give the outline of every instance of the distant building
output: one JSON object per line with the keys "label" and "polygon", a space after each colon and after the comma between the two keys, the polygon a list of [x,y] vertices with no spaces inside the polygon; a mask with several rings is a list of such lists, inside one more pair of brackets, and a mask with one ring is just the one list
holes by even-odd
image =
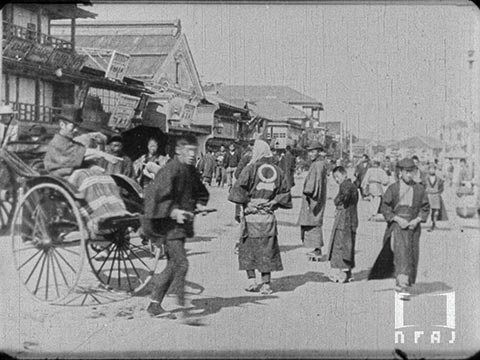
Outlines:
{"label": "distant building", "polygon": [[386,148],[386,155],[398,157],[410,157],[414,155],[418,156],[420,160],[427,161],[433,161],[434,159],[439,157],[443,147],[443,143],[436,138],[424,136],[414,136],[389,144]]}
{"label": "distant building", "polygon": [[308,133],[309,137],[313,137],[314,133],[319,130],[318,124],[320,117],[320,113],[323,109],[322,103],[317,100],[286,86],[240,85],[229,85],[217,84],[216,89],[217,93],[224,98],[238,102],[244,100],[254,119],[253,122],[257,129],[261,129],[265,135],[271,142],[272,146],[282,149],[288,145],[296,147],[299,143],[302,130],[309,129]]}

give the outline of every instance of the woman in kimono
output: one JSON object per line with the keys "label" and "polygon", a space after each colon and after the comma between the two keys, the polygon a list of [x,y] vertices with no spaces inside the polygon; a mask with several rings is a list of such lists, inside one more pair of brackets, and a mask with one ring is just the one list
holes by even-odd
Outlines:
{"label": "woman in kimono", "polygon": [[272,271],[279,271],[283,270],[277,236],[277,225],[274,212],[278,207],[287,208],[292,208],[291,196],[286,177],[280,168],[273,164],[273,155],[268,144],[262,140],[256,140],[252,152],[252,159],[242,172],[232,188],[228,200],[242,206],[243,214],[241,221],[242,232],[239,248],[239,269],[247,271],[248,285],[246,291],[254,292],[259,290],[260,285],[255,282],[255,269],[261,273],[262,282],[260,291],[264,296],[273,293],[270,284]]}
{"label": "woman in kimono", "polygon": [[142,188],[144,188],[153,181],[154,178],[159,169],[163,167],[170,159],[168,155],[163,156],[159,154],[159,146],[158,141],[154,138],[150,138],[147,144],[148,152],[140,157],[134,161],[133,165],[135,176],[135,178]]}
{"label": "woman in kimono", "polygon": [[431,219],[432,223],[431,228],[426,231],[430,232],[435,229],[437,221],[444,221],[448,220],[446,209],[442,198],[442,194],[444,190],[444,180],[439,177],[436,173],[436,167],[434,164],[430,164],[428,170],[428,174],[425,178],[425,182],[426,190],[430,206],[431,212]]}

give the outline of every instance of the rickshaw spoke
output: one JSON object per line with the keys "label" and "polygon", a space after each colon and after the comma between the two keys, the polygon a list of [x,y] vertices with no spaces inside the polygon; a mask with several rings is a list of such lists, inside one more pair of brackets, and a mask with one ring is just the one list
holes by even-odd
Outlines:
{"label": "rickshaw spoke", "polygon": [[91,292],[90,296],[99,304],[101,303],[96,296],[94,296]]}
{"label": "rickshaw spoke", "polygon": [[28,259],[19,267],[18,266],[17,271],[19,270],[29,262],[36,256],[40,253],[42,253],[43,250],[39,249],[41,250],[39,250],[33,255]]}
{"label": "rickshaw spoke", "polygon": [[[150,267],[135,253],[132,249],[131,252],[146,268],[150,269]],[[133,244],[128,244],[131,245]]]}
{"label": "rickshaw spoke", "polygon": [[45,264],[47,257],[47,252],[46,252],[44,257],[42,263],[40,270],[39,277],[38,275],[37,281],[34,292],[32,293],[36,294],[38,290],[40,283],[40,281],[42,277]]}
{"label": "rickshaw spoke", "polygon": [[120,274],[121,262],[122,258],[124,257],[123,250],[120,246],[119,248],[119,255],[117,261],[117,272],[118,276],[117,280],[118,286],[119,288],[121,285],[121,278]]}
{"label": "rickshaw spoke", "polygon": [[111,266],[109,273],[108,279],[107,280],[107,284],[111,283],[110,282],[111,277],[112,273],[115,263],[116,256],[118,248],[116,246],[115,248],[114,256],[113,258]]}
{"label": "rickshaw spoke", "polygon": [[42,253],[40,257],[38,259],[27,279],[25,282],[26,285],[28,283],[30,279],[37,267],[40,261],[45,254],[45,252],[43,251],[41,251]]}
{"label": "rickshaw spoke", "polygon": [[74,297],[64,304],[67,305],[71,303],[82,296],[81,294],[79,295]]}
{"label": "rickshaw spoke", "polygon": [[47,261],[47,266],[46,273],[47,277],[46,280],[46,284],[45,297],[47,301],[48,299],[48,294],[49,284],[49,280],[50,262],[50,256],[48,251],[46,255]]}
{"label": "rickshaw spoke", "polygon": [[109,259],[110,255],[114,249],[114,247],[112,247],[112,244],[110,244],[106,247],[109,248],[110,248],[106,258],[105,259],[100,267],[96,272],[97,276],[98,275],[107,261]]}
{"label": "rickshaw spoke", "polygon": [[58,283],[55,271],[55,268],[53,259],[53,255],[50,253],[48,253],[50,262],[51,260],[52,266],[52,271],[55,285],[57,296],[60,296],[58,289]]}
{"label": "rickshaw spoke", "polygon": [[53,251],[57,253],[60,258],[66,263],[68,267],[70,267],[75,274],[76,272],[76,271],[64,257],[54,248],[52,248]]}
{"label": "rickshaw spoke", "polygon": [[140,276],[135,266],[129,256],[128,259],[130,262],[132,266],[132,267],[136,274],[139,279],[140,279]]}
{"label": "rickshaw spoke", "polygon": [[82,306],[84,305],[86,300],[88,296],[88,293],[85,293],[83,299],[81,303],[81,307]]}
{"label": "rickshaw spoke", "polygon": [[127,280],[129,287],[130,291],[132,288],[132,286],[130,280],[129,274],[127,270],[127,264],[124,257],[122,259],[124,264],[125,270],[125,272],[127,276]]}
{"label": "rickshaw spoke", "polygon": [[78,256],[79,256],[81,255],[77,252],[70,249],[64,248],[66,247],[56,246],[56,250],[63,250]]}
{"label": "rickshaw spoke", "polygon": [[142,251],[146,253],[150,253],[149,252],[145,250],[145,248],[129,243],[128,243],[129,245]]}
{"label": "rickshaw spoke", "polygon": [[58,259],[55,253],[56,252],[52,252],[52,257],[54,258],[61,273],[64,281],[67,286],[69,285],[65,275]]}
{"label": "rickshaw spoke", "polygon": [[14,249],[13,252],[20,252],[33,249],[37,249],[37,247],[36,246],[32,246],[30,247],[19,249]]}

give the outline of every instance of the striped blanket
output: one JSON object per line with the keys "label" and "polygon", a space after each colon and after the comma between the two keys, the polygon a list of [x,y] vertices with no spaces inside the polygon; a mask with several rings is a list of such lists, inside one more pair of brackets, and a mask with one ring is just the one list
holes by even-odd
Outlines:
{"label": "striped blanket", "polygon": [[84,196],[85,201],[80,208],[80,212],[86,224],[91,238],[95,238],[96,235],[108,233],[112,231],[111,229],[104,229],[100,232],[98,226],[101,221],[107,218],[119,216],[129,215],[121,196],[118,188],[111,176],[107,175],[99,169],[94,167],[87,169],[80,169],[76,170],[69,176],[68,181],[77,187],[79,192]]}

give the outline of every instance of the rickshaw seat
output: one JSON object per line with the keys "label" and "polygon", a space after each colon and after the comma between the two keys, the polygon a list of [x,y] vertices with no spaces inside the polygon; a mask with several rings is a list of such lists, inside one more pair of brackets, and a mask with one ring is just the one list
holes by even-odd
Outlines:
{"label": "rickshaw seat", "polygon": [[99,226],[99,230],[114,228],[127,227],[131,227],[138,228],[140,225],[140,214],[131,214],[133,215],[119,216],[111,217],[100,221]]}

